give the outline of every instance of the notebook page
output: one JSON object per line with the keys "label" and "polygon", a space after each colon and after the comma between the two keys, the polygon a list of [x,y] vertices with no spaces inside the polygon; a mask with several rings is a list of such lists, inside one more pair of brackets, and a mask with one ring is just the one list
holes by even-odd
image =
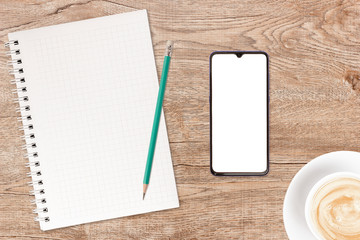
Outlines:
{"label": "notebook page", "polygon": [[162,114],[159,130],[150,183],[145,199],[142,199],[143,178],[156,103],[158,87],[158,82],[146,9],[132,12],[8,34],[10,40],[18,40],[29,99],[35,138],[45,192],[48,222],[40,222],[41,229],[46,230],[107,219],[149,212],[178,207],[179,205],[166,128],[165,121]]}

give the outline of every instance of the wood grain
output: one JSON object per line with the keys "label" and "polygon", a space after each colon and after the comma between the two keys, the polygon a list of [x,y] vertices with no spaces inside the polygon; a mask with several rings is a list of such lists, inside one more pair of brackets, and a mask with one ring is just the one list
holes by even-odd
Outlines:
{"label": "wood grain", "polygon": [[[282,209],[285,192],[292,178],[301,167],[315,157],[326,152],[341,150],[359,151],[360,141],[360,70],[360,3],[353,1],[299,1],[291,0],[263,1],[223,1],[207,0],[161,1],[75,0],[71,1],[1,0],[0,5],[0,210],[0,239],[229,239],[287,239],[282,219]],[[7,34],[11,32],[136,10],[148,9],[158,73],[160,73],[165,41],[171,39],[177,41],[169,76],[164,106],[180,202],[178,209],[104,221],[46,232],[42,232],[33,220],[32,207],[29,202],[32,198],[28,193],[25,163],[15,110],[16,104],[12,103],[10,76],[7,72],[5,49],[3,43],[7,41]],[[264,50],[270,55],[270,174],[265,177],[231,177],[221,178],[212,176],[209,171],[209,94],[208,57],[213,50]]]}

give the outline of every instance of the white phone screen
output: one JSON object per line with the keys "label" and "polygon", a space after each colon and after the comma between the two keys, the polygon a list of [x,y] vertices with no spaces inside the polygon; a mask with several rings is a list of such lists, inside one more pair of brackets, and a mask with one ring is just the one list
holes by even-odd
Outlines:
{"label": "white phone screen", "polygon": [[266,54],[262,52],[216,52],[212,54],[210,71],[211,91],[210,99],[211,103],[211,166],[212,172],[216,175],[263,175],[267,173],[268,169],[268,58]]}

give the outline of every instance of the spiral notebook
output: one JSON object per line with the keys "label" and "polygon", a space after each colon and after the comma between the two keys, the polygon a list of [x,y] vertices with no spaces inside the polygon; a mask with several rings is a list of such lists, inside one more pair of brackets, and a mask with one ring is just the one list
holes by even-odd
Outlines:
{"label": "spiral notebook", "polygon": [[42,230],[47,230],[90,222],[173,208],[179,205],[165,121],[163,115],[160,124],[151,180],[145,200],[142,199],[143,179],[158,91],[158,80],[146,10],[132,12],[13,33],[8,34],[13,76],[19,109],[24,135],[32,182],[36,217]]}

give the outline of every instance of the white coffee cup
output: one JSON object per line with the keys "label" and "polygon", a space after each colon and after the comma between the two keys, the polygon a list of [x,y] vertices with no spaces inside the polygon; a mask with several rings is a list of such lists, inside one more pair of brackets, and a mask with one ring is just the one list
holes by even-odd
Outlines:
{"label": "white coffee cup", "polygon": [[348,172],[337,172],[326,176],[321,179],[313,186],[308,195],[306,200],[305,207],[305,218],[308,226],[314,236],[319,240],[326,240],[318,230],[313,221],[311,216],[311,212],[314,196],[318,191],[321,187],[322,187],[327,183],[331,182],[333,180],[340,178],[354,178],[360,180],[360,175],[354,173]]}

